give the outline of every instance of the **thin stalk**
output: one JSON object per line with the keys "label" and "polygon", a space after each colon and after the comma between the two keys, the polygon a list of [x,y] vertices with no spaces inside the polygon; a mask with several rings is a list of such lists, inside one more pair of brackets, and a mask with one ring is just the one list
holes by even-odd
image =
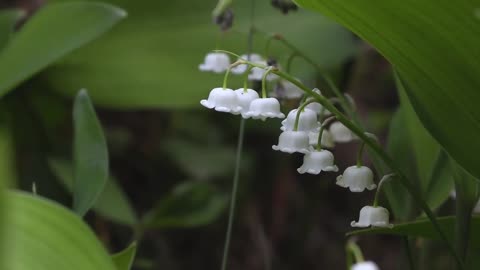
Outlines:
{"label": "thin stalk", "polygon": [[267,94],[266,89],[267,88],[266,83],[268,74],[273,71],[273,67],[268,67],[266,71],[264,73],[262,79],[262,98],[267,98]]}
{"label": "thin stalk", "polygon": [[357,167],[361,167],[362,165],[362,156],[365,144],[365,142],[362,142],[360,146],[359,151],[357,153]]}
{"label": "thin stalk", "polygon": [[231,65],[227,70],[224,77],[223,84],[223,90],[225,90],[227,86],[228,77],[230,73],[230,71],[232,67]]}
{"label": "thin stalk", "polygon": [[303,59],[309,64],[316,69],[318,73],[327,84],[332,91],[338,98],[343,109],[350,117],[354,116],[353,110],[351,107],[349,102],[346,98],[336,86],[331,76],[326,73],[319,65],[295,46],[284,38],[283,36],[279,35],[271,35],[275,38],[283,43],[287,47],[294,52],[295,56],[301,57]]}
{"label": "thin stalk", "polygon": [[295,119],[293,131],[298,131],[298,127],[301,113],[304,111],[305,107],[311,103],[315,102],[314,100],[310,100],[305,102],[297,109],[296,117]]}
{"label": "thin stalk", "polygon": [[[316,148],[319,152],[322,148],[322,144],[321,146],[322,137],[324,132],[324,130],[328,124],[336,118],[335,116],[332,116],[328,118],[322,123],[320,128],[318,140]],[[322,109],[323,111],[323,108]]]}
{"label": "thin stalk", "polygon": [[375,195],[373,205],[373,207],[377,207],[378,206],[379,196],[385,183],[391,179],[395,175],[393,174],[389,174],[387,175],[386,175],[379,181]]}
{"label": "thin stalk", "polygon": [[239,175],[242,151],[244,138],[245,119],[241,117],[236,154],[235,169],[234,173],[233,184],[230,202],[228,222],[225,242],[223,252],[223,256],[222,261],[221,270],[225,270],[227,265],[231,238],[232,233],[232,229],[234,221],[236,201],[238,190]]}
{"label": "thin stalk", "polygon": [[408,236],[403,236],[402,238],[405,251],[407,257],[410,270],[414,270],[416,269],[415,265],[412,251],[410,243]]}
{"label": "thin stalk", "polygon": [[364,257],[362,252],[358,245],[354,242],[353,241],[349,241],[347,244],[347,251],[349,251],[352,255],[354,259],[355,263],[363,262],[364,261]]}

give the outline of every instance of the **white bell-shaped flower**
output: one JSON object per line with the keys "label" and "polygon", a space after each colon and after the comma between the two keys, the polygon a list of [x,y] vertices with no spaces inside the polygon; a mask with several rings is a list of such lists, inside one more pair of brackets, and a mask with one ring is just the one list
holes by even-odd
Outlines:
{"label": "white bell-shaped flower", "polygon": [[332,135],[335,142],[344,143],[349,142],[356,139],[356,137],[351,130],[346,127],[345,125],[340,122],[335,122],[330,125],[330,126],[329,130]]}
{"label": "white bell-shaped flower", "polygon": [[354,165],[349,167],[344,171],[343,175],[338,176],[336,180],[336,184],[340,186],[345,188],[349,188],[351,192],[363,192],[365,189],[372,190],[376,188],[376,184],[373,181],[374,176],[372,170],[365,166],[358,166]]}
{"label": "white bell-shaped flower", "polygon": [[309,104],[305,107],[315,112],[320,116],[326,116],[331,115],[331,112],[324,108],[321,104],[317,102],[314,102]]}
{"label": "white bell-shaped flower", "polygon": [[235,90],[235,92],[237,96],[239,106],[242,108],[241,113],[244,113],[248,111],[250,107],[251,102],[254,100],[259,99],[259,96],[256,90],[250,89],[238,88],[240,89]]}
{"label": "white bell-shaped flower", "polygon": [[350,222],[352,227],[370,227],[368,226],[377,227],[393,227],[393,225],[389,223],[389,211],[385,208],[377,206],[378,207],[368,206],[364,206],[360,211],[359,220],[358,222],[354,221]]}
{"label": "white bell-shaped flower", "polygon": [[279,139],[278,145],[272,145],[272,149],[288,153],[292,153],[297,152],[307,154],[310,150],[308,135],[305,131],[285,131],[280,134]]}
{"label": "white bell-shaped flower", "polygon": [[301,174],[307,173],[312,174],[318,174],[322,171],[329,171],[338,172],[338,167],[334,163],[334,157],[331,152],[327,150],[323,150],[317,151],[316,150],[305,154],[302,166],[296,170]]}
{"label": "white bell-shaped flower", "polygon": [[214,109],[220,112],[225,112],[235,114],[240,114],[242,108],[239,104],[239,99],[238,101],[237,94],[231,89],[225,88],[214,88],[210,93],[208,99],[201,100],[200,103],[205,107],[210,109]]}
{"label": "white bell-shaped flower", "polygon": [[359,262],[352,265],[351,270],[379,270],[379,268],[374,262],[370,261],[365,261],[363,262]]}
{"label": "white bell-shaped flower", "polygon": [[258,99],[254,99],[250,104],[249,110],[242,114],[243,118],[249,118],[265,120],[267,118],[284,118],[285,116],[280,110],[280,104],[278,100],[274,98],[260,98]]}
{"label": "white bell-shaped flower", "polygon": [[[331,134],[328,130],[324,130],[322,134],[321,143],[322,146],[329,148],[333,148],[335,145],[335,143]],[[319,131],[314,131],[316,132],[309,132],[309,141],[310,145],[315,146],[318,144]]]}
{"label": "white bell-shaped flower", "polygon": [[[264,73],[265,75],[266,70],[261,68],[255,67],[254,66],[251,70],[251,72],[248,76],[248,79],[251,80],[261,81],[263,78]],[[278,75],[271,73],[269,73],[266,78],[267,81],[272,81],[278,79]],[[254,62],[256,64],[267,66],[267,62],[264,60],[260,61],[251,61]]]}
{"label": "white bell-shaped flower", "polygon": [[[317,114],[313,111],[308,109],[304,109],[300,114],[299,118],[298,127],[298,131],[319,131],[319,124],[317,120]],[[288,113],[287,117],[284,121],[283,119],[281,129],[283,131],[289,130],[293,130],[294,128],[296,118],[298,109],[294,109]]]}
{"label": "white bell-shaped flower", "polygon": [[[242,55],[241,56],[238,60],[244,60],[257,63],[259,62],[263,62],[264,60],[260,55],[253,53],[249,55],[246,54]],[[248,69],[248,64],[242,64],[232,68],[231,71],[234,74],[241,74],[245,73]]]}
{"label": "white bell-shaped flower", "polygon": [[230,59],[228,55],[224,53],[216,52],[212,53],[208,53],[205,58],[204,63],[203,63],[199,65],[199,69],[202,71],[211,71],[216,73],[220,73],[224,72],[229,68],[230,64]]}

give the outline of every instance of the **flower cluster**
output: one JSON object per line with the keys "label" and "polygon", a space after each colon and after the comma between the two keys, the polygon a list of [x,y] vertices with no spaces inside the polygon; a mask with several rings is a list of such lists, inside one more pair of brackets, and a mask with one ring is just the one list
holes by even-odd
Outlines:
{"label": "flower cluster", "polygon": [[[226,72],[223,86],[212,89],[208,97],[200,102],[204,107],[218,111],[239,115],[246,119],[260,119],[264,121],[269,118],[285,118],[281,123],[281,131],[277,145],[273,145],[271,149],[291,154],[296,153],[303,154],[303,164],[296,170],[301,174],[312,174],[317,175],[323,172],[338,172],[339,168],[335,165],[333,153],[325,148],[332,148],[337,143],[347,143],[358,139],[353,132],[343,123],[339,121],[312,96],[306,94],[300,81],[287,76],[279,77],[278,67],[269,65],[259,54],[242,55],[235,63],[231,64],[228,55],[220,52],[207,54],[204,63],[200,65],[200,70],[216,72]],[[364,145],[362,141],[357,160],[357,164],[349,167],[336,180],[336,184],[353,192],[361,192],[375,189],[374,174],[370,168],[362,165],[361,157]],[[359,221],[350,223],[354,227],[389,227],[389,213],[387,209],[377,206],[376,199],[373,206],[366,206],[361,209]],[[234,90],[227,88],[227,80],[230,73],[234,74],[245,75],[245,87]],[[279,98],[288,99],[301,99],[299,107],[289,111],[286,117],[282,112]],[[262,81],[262,90],[261,95],[254,90],[247,87],[248,80]],[[275,82],[277,86],[274,92],[267,96],[267,82]],[[321,95],[320,89],[313,89],[314,94]],[[353,103],[352,99],[348,96],[349,103]]]}

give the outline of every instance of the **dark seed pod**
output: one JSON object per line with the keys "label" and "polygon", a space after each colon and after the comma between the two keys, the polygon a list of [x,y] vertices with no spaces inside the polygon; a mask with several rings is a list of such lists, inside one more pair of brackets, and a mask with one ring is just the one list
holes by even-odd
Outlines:
{"label": "dark seed pod", "polygon": [[290,0],[272,0],[271,2],[272,6],[278,9],[284,14],[288,14],[288,12],[298,10],[298,6],[295,4]]}
{"label": "dark seed pod", "polygon": [[272,58],[269,58],[267,61],[267,65],[270,66],[274,67],[278,67],[278,63],[276,59]]}
{"label": "dark seed pod", "polygon": [[214,17],[214,23],[218,25],[222,31],[226,31],[230,29],[233,25],[234,19],[234,14],[232,10],[228,8],[222,13],[218,16]]}

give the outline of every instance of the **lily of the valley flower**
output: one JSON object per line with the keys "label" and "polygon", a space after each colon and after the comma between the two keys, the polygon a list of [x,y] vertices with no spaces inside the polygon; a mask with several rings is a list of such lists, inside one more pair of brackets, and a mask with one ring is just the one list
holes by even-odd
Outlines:
{"label": "lily of the valley flower", "polygon": [[[317,114],[313,111],[308,109],[304,109],[300,114],[298,124],[298,131],[318,131],[319,127],[319,124],[317,120]],[[282,121],[282,125],[281,130],[283,131],[290,130],[294,129],[295,122],[297,115],[298,109],[294,109],[288,113],[287,118]]]}
{"label": "lily of the valley flower", "polygon": [[[261,62],[263,63],[264,60],[260,55],[253,53],[249,55],[246,54],[242,55],[241,56],[238,60],[245,60],[256,63]],[[231,69],[231,72],[234,74],[241,74],[245,73],[248,69],[248,65],[246,64],[241,64],[237,66],[236,66]]]}
{"label": "lily of the valley flower", "polygon": [[251,89],[247,89],[241,88],[236,90],[235,89],[236,96],[237,94],[238,103],[241,108],[241,113],[245,113],[249,110],[251,102],[254,100],[258,99],[259,97],[258,93],[255,90]]}
{"label": "lily of the valley flower", "polygon": [[[248,78],[249,80],[260,81],[262,80],[264,73],[265,75],[266,70],[261,68],[255,67],[254,66],[251,70],[251,72],[248,76]],[[271,73],[269,73],[266,78],[267,81],[272,81],[278,79],[278,75]],[[256,64],[267,66],[267,62],[263,60],[261,61],[252,61]]]}
{"label": "lily of the valley flower", "polygon": [[351,192],[363,192],[365,189],[372,190],[376,188],[376,184],[373,181],[373,172],[368,167],[364,166],[359,166],[356,165],[348,167],[344,172],[343,175],[338,176],[337,179],[336,184],[340,186],[345,188],[349,188]]}
{"label": "lily of the valley flower", "polygon": [[360,211],[359,220],[358,222],[354,221],[350,222],[352,227],[370,227],[368,226],[377,227],[393,227],[393,225],[389,223],[389,211],[385,208],[378,206],[377,207],[371,206],[364,206]]}
{"label": "lily of the valley flower", "polygon": [[224,53],[216,52],[212,53],[208,53],[205,58],[204,63],[203,63],[199,65],[199,69],[202,71],[211,71],[216,73],[220,73],[224,72],[229,68],[230,64],[230,59],[228,55]]}
{"label": "lily of the valley flower", "polygon": [[277,90],[272,93],[272,96],[275,96],[279,98],[292,99],[298,99],[302,97],[304,93],[301,89],[294,84],[289,81],[285,80],[282,80],[278,82],[276,89]]}
{"label": "lily of the valley flower", "polygon": [[379,270],[379,268],[374,262],[370,261],[363,261],[365,262],[360,262],[353,264],[351,270]]}
{"label": "lily of the valley flower", "polygon": [[292,153],[297,152],[306,154],[310,151],[309,140],[307,132],[301,131],[285,131],[280,134],[279,139],[278,145],[272,145],[272,149],[288,153]]}
{"label": "lily of the valley flower", "polygon": [[280,110],[280,104],[278,100],[274,98],[260,98],[253,100],[250,104],[248,111],[247,111],[241,115],[246,119],[249,118],[265,120],[267,118],[284,118],[285,116]]}
{"label": "lily of the valley flower", "polygon": [[330,126],[329,130],[333,137],[335,142],[344,143],[349,142],[355,139],[356,139],[356,137],[353,133],[353,132],[340,122],[335,122]]}
{"label": "lily of the valley flower", "polygon": [[[322,146],[329,148],[333,148],[335,145],[335,143],[331,134],[328,130],[324,130],[322,134],[321,143]],[[309,141],[310,145],[315,146],[319,143],[318,142],[319,132],[317,131],[313,132],[309,132]]]}
{"label": "lily of the valley flower", "polygon": [[242,108],[239,103],[236,92],[231,89],[227,88],[214,88],[210,93],[208,99],[204,99],[199,102],[205,107],[210,109],[214,109],[220,112],[225,112],[235,114],[240,114]]}
{"label": "lily of the valley flower", "polygon": [[318,174],[322,171],[329,171],[338,172],[338,167],[334,163],[334,156],[330,151],[326,150],[322,150],[318,151],[313,151],[305,154],[302,166],[296,170],[301,174],[307,173],[312,174]]}

